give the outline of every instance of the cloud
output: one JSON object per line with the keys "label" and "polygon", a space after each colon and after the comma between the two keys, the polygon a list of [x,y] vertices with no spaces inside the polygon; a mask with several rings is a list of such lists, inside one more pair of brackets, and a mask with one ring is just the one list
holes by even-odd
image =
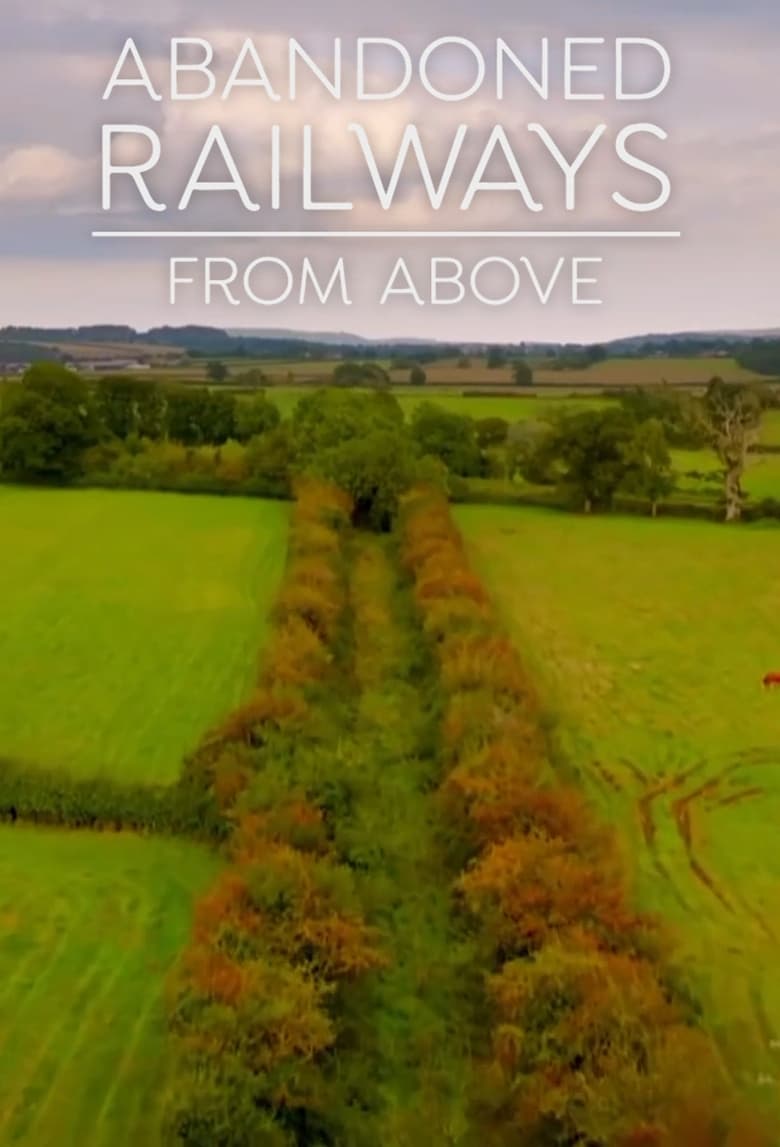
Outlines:
{"label": "cloud", "polygon": [[[611,129],[583,176],[580,218],[607,226],[611,191],[629,192],[626,169],[616,166],[612,141],[617,123],[648,118],[669,130],[669,142],[642,152],[671,171],[674,190],[668,214],[631,223],[681,227],[685,239],[675,246],[609,248],[606,307],[534,315],[547,335],[602,337],[631,328],[767,324],[779,285],[780,207],[773,189],[780,145],[776,51],[780,4],[769,0],[673,0],[592,0],[585,8],[574,0],[486,0],[478,5],[454,5],[444,0],[398,0],[382,9],[353,0],[292,0],[259,13],[256,0],[135,0],[126,12],[109,0],[3,0],[3,37],[0,43],[0,101],[13,112],[0,117],[0,259],[9,307],[29,321],[59,321],[59,311],[87,321],[96,315],[140,322],[164,317],[166,248],[93,243],[89,232],[107,225],[98,209],[100,124],[108,120],[145,123],[161,134],[165,156],[159,170],[159,198],[175,206],[211,122],[221,121],[264,211],[250,217],[235,207],[236,196],[197,195],[186,221],[195,226],[303,229],[316,221],[324,227],[463,227],[457,194],[438,215],[430,211],[411,164],[390,218],[378,209],[356,140],[345,129],[349,119],[367,124],[386,177],[405,123],[418,122],[436,173],[458,121],[470,124],[462,168],[465,175],[492,122],[502,121],[519,147],[534,191],[550,205],[543,217],[530,219],[515,196],[486,196],[469,215],[468,226],[508,228],[573,223],[560,210],[561,176],[525,131],[529,119],[544,121],[569,155],[602,112]],[[673,82],[663,98],[648,105],[541,104],[518,83],[514,97],[500,105],[486,93],[464,105],[438,105],[410,90],[402,100],[373,107],[348,98],[338,106],[309,79],[297,104],[269,102],[259,93],[236,94],[228,103],[156,104],[129,90],[105,105],[100,98],[126,36],[134,35],[165,90],[165,63],[170,36],[202,36],[213,41],[230,68],[232,50],[246,36],[264,44],[263,57],[284,94],[286,39],[292,35],[327,65],[335,35],[344,37],[346,56],[357,35],[389,36],[420,46],[445,33],[473,38],[489,54],[492,41],[501,34],[531,61],[541,36],[655,36],[673,53]],[[474,337],[522,337],[507,313],[465,308],[439,315],[381,311],[368,303],[332,320],[377,332],[391,325],[444,336],[454,320]],[[301,211],[300,128],[306,122],[315,128],[316,195],[355,202],[353,215],[307,216]],[[273,122],[284,131],[283,210],[268,211],[268,134]],[[140,225],[161,223],[136,207],[131,186],[116,201]],[[446,252],[439,244],[415,242],[414,257]],[[40,268],[62,269],[44,293]],[[187,317],[206,321],[224,318],[193,308]],[[63,285],[75,275],[82,286],[74,299]],[[349,244],[361,266],[373,253]],[[274,245],[274,253],[296,252],[294,243]],[[536,244],[542,259],[555,250]]]}
{"label": "cloud", "polygon": [[91,161],[81,159],[58,147],[45,145],[19,148],[0,158],[0,203],[47,203],[58,202],[84,186],[94,165]]}

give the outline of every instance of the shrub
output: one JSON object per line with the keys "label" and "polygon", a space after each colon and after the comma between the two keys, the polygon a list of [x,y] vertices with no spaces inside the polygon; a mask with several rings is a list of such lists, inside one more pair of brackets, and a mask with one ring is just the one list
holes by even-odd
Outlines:
{"label": "shrub", "polygon": [[231,864],[197,906],[191,940],[171,980],[168,1023],[176,1039],[177,1065],[167,1124],[172,1140],[189,1145],[298,1144],[301,1126],[311,1133],[323,1122],[321,1142],[334,1141],[326,1129],[325,1080],[338,1036],[336,1017],[339,984],[360,978],[384,964],[374,935],[363,919],[350,871],[338,863],[332,851],[325,798],[317,805],[296,783],[289,769],[278,769],[258,800],[253,775],[273,760],[288,762],[315,728],[337,661],[336,641],[347,599],[341,565],[352,503],[339,491],[322,483],[301,482],[293,516],[288,567],[274,613],[274,628],[255,692],[206,739],[184,775],[193,792],[206,792],[234,829],[228,846]]}
{"label": "shrub", "polygon": [[118,831],[122,830],[190,836],[198,839],[218,841],[224,837],[224,827],[211,794],[193,789],[182,783],[174,786],[124,785],[104,778],[76,779],[56,770],[48,770],[0,759],[0,820],[13,822],[18,820],[43,825]]}

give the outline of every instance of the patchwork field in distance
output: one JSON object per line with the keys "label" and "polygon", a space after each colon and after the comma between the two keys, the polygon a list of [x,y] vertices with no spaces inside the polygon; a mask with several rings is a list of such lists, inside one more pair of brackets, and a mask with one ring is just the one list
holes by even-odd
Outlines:
{"label": "patchwork field in distance", "polygon": [[0,487],[0,595],[4,614],[0,630],[0,755],[68,769],[81,776],[104,774],[137,782],[175,780],[184,754],[194,747],[205,729],[239,701],[252,680],[269,604],[273,601],[285,562],[287,509],[283,504],[256,500],[125,492],[40,490]]}
{"label": "patchwork field in distance", "polygon": [[[656,384],[665,381],[676,384],[704,385],[715,375],[727,381],[747,381],[759,378],[756,374],[744,368],[732,357],[677,356],[663,357],[609,358],[584,369],[552,370],[539,367],[535,370],[535,380],[542,385],[578,388],[592,388]],[[485,357],[471,356],[467,366],[462,366],[456,358],[425,364],[428,384],[435,387],[496,386],[510,386],[514,379],[511,365],[488,369]],[[302,359],[298,361],[233,359],[227,361],[231,371],[238,375],[252,365],[263,369],[274,383],[327,382],[336,364],[334,360]],[[392,382],[398,386],[408,381],[409,369],[389,371]],[[188,374],[206,376],[205,365],[194,363],[182,369]],[[379,360],[380,365],[389,370],[391,360]]]}
{"label": "patchwork field in distance", "polygon": [[192,900],[213,877],[217,862],[206,852],[186,843],[131,836],[46,831],[17,827],[0,830],[0,1143],[31,1147],[156,1147],[159,1137],[167,1059],[166,1032],[162,993],[166,973],[185,941],[190,925]]}
{"label": "patchwork field in distance", "polygon": [[674,925],[683,959],[730,1070],[759,1103],[780,1113],[780,879],[780,693],[762,689],[763,673],[780,667],[780,581],[776,576],[780,539],[777,526],[731,528],[711,523],[608,517],[588,519],[524,509],[462,507],[456,512],[477,568],[490,585],[503,616],[536,677],[554,722],[554,737],[564,759],[575,766],[607,816],[620,828],[635,859],[639,899],[645,907],[660,911]]}

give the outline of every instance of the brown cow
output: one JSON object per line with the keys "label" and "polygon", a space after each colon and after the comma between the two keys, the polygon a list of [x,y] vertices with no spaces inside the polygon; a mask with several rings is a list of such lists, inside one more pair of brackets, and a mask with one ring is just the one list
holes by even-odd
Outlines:
{"label": "brown cow", "polygon": [[773,671],[766,674],[763,679],[763,686],[767,688],[776,686],[780,686],[780,671]]}

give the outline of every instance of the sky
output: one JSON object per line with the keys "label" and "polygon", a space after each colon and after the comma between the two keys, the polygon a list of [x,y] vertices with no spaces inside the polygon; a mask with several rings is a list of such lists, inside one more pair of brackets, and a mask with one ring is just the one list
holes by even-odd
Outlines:
{"label": "sky", "polygon": [[[0,82],[0,326],[123,323],[143,329],[168,323],[354,332],[372,337],[427,337],[451,341],[597,341],[651,331],[780,328],[780,67],[780,5],[771,0],[591,0],[445,0],[398,0],[382,7],[351,0],[294,0],[267,7],[248,0],[136,0],[125,11],[112,0],[3,0]],[[476,44],[489,62],[485,82],[467,101],[434,100],[416,79],[393,101],[361,102],[355,98],[355,41],[360,36],[401,40],[413,58],[438,37],[460,37]],[[101,126],[107,123],[143,124],[159,135],[162,157],[148,181],[167,212],[149,212],[128,180],[115,180],[111,212],[101,206]],[[441,209],[432,211],[413,161],[407,164],[390,211],[381,208],[351,121],[363,124],[383,180],[390,174],[406,124],[416,124],[437,180],[460,124],[467,129]],[[614,100],[614,38],[641,37],[659,40],[672,58],[671,80],[661,96],[648,102]],[[220,125],[260,212],[247,212],[234,192],[196,192],[186,213],[176,208],[212,124]],[[98,239],[95,230],[390,230],[426,232],[415,239]],[[218,96],[208,100],[172,101],[167,61],[172,37],[201,37],[214,46]],[[493,128],[501,124],[540,213],[531,211],[519,190],[479,192],[467,213],[460,206]],[[642,202],[657,196],[658,180],[621,164],[614,149],[619,131],[633,123],[657,124],[669,138],[640,137],[632,146],[638,156],[670,176],[669,202],[656,212],[629,212],[613,204],[613,191]],[[334,37],[343,40],[344,91],[337,101],[303,68],[295,103],[288,98],[286,56],[289,37],[296,37],[326,72],[332,68]],[[518,74],[509,75],[503,100],[497,100],[492,56],[499,36],[535,71],[545,36],[550,42],[550,99],[544,102]],[[679,239],[432,238],[430,230],[649,230],[680,231]],[[293,289],[284,304],[260,307],[240,288],[244,266],[263,257],[289,265]],[[227,101],[218,98],[244,40],[251,39],[281,100],[273,102],[261,89],[236,90]],[[125,41],[132,35],[162,99],[154,102],[142,88],[117,90],[108,102],[101,99]],[[566,212],[563,174],[530,123],[540,123],[570,161],[600,123],[605,130],[576,178],[576,210]],[[575,49],[600,71],[575,77],[578,92],[607,94],[603,101],[566,101],[562,94],[564,38],[601,36],[606,44]],[[429,298],[433,258],[461,261],[465,285],[463,302],[433,306]],[[302,210],[302,129],[312,126],[314,197],[354,203],[350,213]],[[467,49],[439,51],[430,79],[444,91],[463,90],[474,65]],[[349,305],[340,297],[299,299],[301,267],[306,257],[323,283],[343,257]],[[203,260],[233,259],[239,273],[232,306],[219,291],[205,304]],[[598,285],[582,291],[601,305],[573,305],[570,261],[601,258],[581,274],[598,276]],[[270,130],[281,128],[280,208],[270,209]],[[657,58],[637,51],[626,68],[629,82],[650,84]],[[382,295],[401,256],[418,295]],[[271,264],[251,280],[257,293],[275,294],[289,276]],[[198,259],[184,271],[193,278],[170,303],[170,258]],[[389,84],[398,60],[374,50],[371,82]],[[506,161],[498,153],[483,178],[508,180]],[[478,273],[476,298],[468,281],[476,263],[501,258]],[[215,157],[202,178],[228,178]],[[501,306],[486,303],[515,285],[517,295]],[[128,138],[118,140],[116,155],[132,159]],[[537,298],[558,268],[546,306]]]}

